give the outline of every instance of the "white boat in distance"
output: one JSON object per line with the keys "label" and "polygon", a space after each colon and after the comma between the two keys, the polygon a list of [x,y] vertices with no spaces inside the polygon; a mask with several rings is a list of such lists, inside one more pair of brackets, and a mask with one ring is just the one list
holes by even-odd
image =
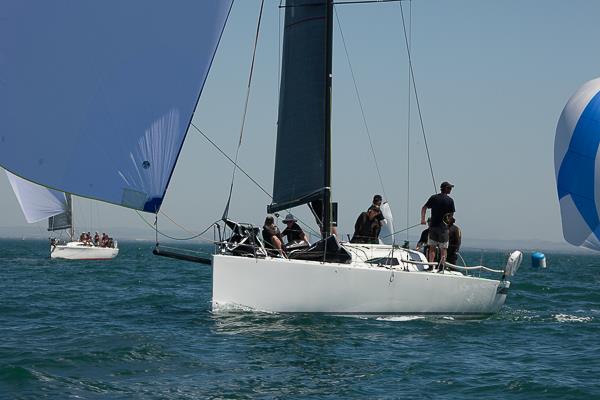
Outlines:
{"label": "white boat in distance", "polygon": [[[7,0],[0,9],[8,24],[0,40],[4,63],[0,63],[0,75],[6,84],[0,92],[0,120],[3,124],[0,166],[31,181],[67,192],[154,214],[158,214],[232,5],[233,0],[208,0],[192,2],[167,2],[155,0],[133,0],[120,3],[118,14],[110,7],[79,2],[28,5],[20,0]],[[496,280],[469,276],[460,271],[436,273],[424,271],[425,259],[422,254],[390,245],[356,245],[339,242],[332,233],[331,124],[333,0],[286,0],[285,15],[273,199],[267,210],[272,213],[311,203],[321,225],[322,239],[308,248],[288,252],[286,257],[271,256],[259,237],[259,229],[228,220],[229,201],[222,219],[231,235],[219,242],[219,252],[214,257],[194,260],[213,264],[213,309],[231,308],[275,312],[310,312],[366,314],[421,314],[483,316],[497,312],[506,300],[510,277],[521,261],[521,254],[513,251],[505,267],[497,270],[503,276]],[[31,119],[30,97],[44,103],[37,118]],[[102,166],[102,174],[79,174],[82,165]],[[157,246],[154,253],[192,260],[163,250]],[[48,66],[47,53],[61,64]],[[60,101],[53,101],[60,87]],[[55,18],[43,18],[50,11]]]}
{"label": "white boat in distance", "polygon": [[69,242],[64,242],[54,237],[50,238],[50,258],[55,259],[86,260],[104,260],[111,259],[117,256],[119,251],[117,242],[113,241],[113,247],[105,247],[97,246],[92,243],[85,243],[73,240],[74,234],[72,203],[71,195],[50,189],[25,180],[6,171],[7,176],[28,223],[33,223],[48,219],[48,231],[52,232],[61,231],[68,231]]}
{"label": "white boat in distance", "polygon": [[92,245],[77,241],[70,241],[65,244],[55,244],[51,243],[50,250],[50,257],[54,259],[56,258],[74,260],[107,260],[115,258],[119,252],[118,246],[116,242],[114,243],[114,247],[104,247]]}

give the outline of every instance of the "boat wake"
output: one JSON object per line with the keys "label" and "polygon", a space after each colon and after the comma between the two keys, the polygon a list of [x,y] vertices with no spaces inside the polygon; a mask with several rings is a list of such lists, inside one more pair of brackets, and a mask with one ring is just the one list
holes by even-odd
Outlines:
{"label": "boat wake", "polygon": [[585,316],[580,316],[565,314],[558,314],[554,315],[555,320],[562,323],[564,322],[571,323],[585,323],[593,321],[593,317]]}

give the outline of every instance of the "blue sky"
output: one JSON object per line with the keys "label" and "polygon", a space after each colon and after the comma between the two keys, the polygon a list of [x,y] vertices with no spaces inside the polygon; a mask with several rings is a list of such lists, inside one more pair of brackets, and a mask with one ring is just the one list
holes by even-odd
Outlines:
{"label": "blue sky", "polygon": [[[455,184],[456,217],[467,243],[470,238],[563,240],[554,177],[553,152],[554,133],[560,112],[571,94],[583,83],[600,75],[600,54],[598,50],[600,3],[596,0],[515,0],[495,1],[455,0],[412,0],[411,36],[415,78],[436,181],[448,180]],[[418,223],[419,210],[433,190],[414,99],[411,106],[410,157],[408,150],[408,68],[399,3],[336,6],[378,158],[387,197],[394,211],[397,228]],[[233,155],[239,133],[259,4],[258,0],[236,0],[193,121],[228,153]],[[351,232],[356,216],[370,204],[373,193],[383,193],[369,148],[338,28],[335,32],[333,114],[333,198],[340,203],[340,231]],[[277,0],[266,0],[255,71],[239,164],[268,190],[272,187],[276,125],[280,12]],[[168,216],[191,231],[198,231],[220,217],[227,197],[232,166],[196,132],[189,132],[162,209]],[[77,213],[88,229],[145,228],[135,211],[79,200]],[[237,175],[230,216],[239,220],[262,224],[269,199],[241,174]],[[1,227],[27,226],[6,178],[0,178]],[[161,226],[188,235],[163,217]],[[304,206],[296,211],[304,219],[311,221]],[[407,167],[412,172],[407,182]],[[409,9],[405,1],[405,18]]]}

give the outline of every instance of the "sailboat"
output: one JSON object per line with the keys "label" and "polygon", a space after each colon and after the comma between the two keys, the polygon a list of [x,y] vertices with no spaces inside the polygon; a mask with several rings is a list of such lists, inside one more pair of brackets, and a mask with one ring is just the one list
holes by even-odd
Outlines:
{"label": "sailboat", "polygon": [[[39,4],[34,14],[19,0],[11,0],[0,12],[9,16],[8,34],[0,38],[0,81],[5,86],[0,95],[0,165],[19,176],[48,187],[142,211],[158,214],[231,7],[233,0],[207,0],[200,2],[131,1],[119,4],[118,11],[102,5],[74,3]],[[511,253],[504,268],[497,269],[475,266],[434,274],[425,270],[430,266],[424,254],[392,244],[355,244],[342,242],[332,233],[331,118],[333,0],[286,0],[278,129],[272,202],[267,209],[272,213],[310,204],[320,222],[322,238],[317,243],[283,257],[270,253],[259,237],[259,227],[238,223],[223,215],[223,225],[232,234],[217,241],[218,251],[211,259],[193,259],[213,265],[213,309],[231,308],[275,312],[296,312],[381,315],[392,314],[422,314],[479,317],[495,313],[505,304],[511,277],[519,267],[523,255],[518,251]],[[29,105],[25,99],[36,96],[48,105],[37,119],[28,119]],[[467,275],[468,268],[498,272],[502,278],[490,279]],[[76,173],[82,164],[106,166],[100,175]],[[61,21],[60,28],[43,17],[45,6]],[[132,14],[137,18],[143,9],[144,21],[131,30]],[[182,255],[156,248],[155,254],[187,259]],[[53,64],[41,63],[39,56],[52,51]],[[37,133],[47,131],[49,125],[55,136],[51,139]],[[8,38],[19,38],[19,47],[7,43]],[[163,30],[163,21],[178,21]],[[31,74],[28,68],[45,65]],[[58,88],[60,101],[52,101]],[[26,149],[31,157],[19,157]]]}
{"label": "sailboat", "polygon": [[28,223],[35,223],[47,219],[49,232],[68,231],[69,241],[63,242],[55,237],[50,237],[50,258],[55,259],[88,260],[102,260],[111,259],[117,256],[119,251],[117,242],[113,241],[111,246],[102,247],[93,243],[74,240],[74,227],[73,220],[72,199],[70,194],[52,190],[25,180],[6,171],[8,179]]}

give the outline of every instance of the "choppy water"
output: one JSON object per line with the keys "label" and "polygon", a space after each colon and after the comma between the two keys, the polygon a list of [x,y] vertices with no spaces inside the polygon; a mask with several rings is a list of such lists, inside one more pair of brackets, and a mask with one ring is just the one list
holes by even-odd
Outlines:
{"label": "choppy water", "polygon": [[[528,256],[513,283],[506,306],[500,314],[486,320],[468,321],[406,317],[371,319],[329,316],[234,313],[214,315],[210,312],[211,270],[205,266],[152,256],[150,243],[121,243],[121,254],[111,262],[68,262],[47,260],[47,242],[0,240],[0,398],[12,399],[67,398],[106,399],[301,398],[344,399],[348,398],[515,399],[600,399],[600,256],[548,254],[548,270],[532,270]],[[504,252],[467,253],[467,259],[497,266],[504,262]]]}

